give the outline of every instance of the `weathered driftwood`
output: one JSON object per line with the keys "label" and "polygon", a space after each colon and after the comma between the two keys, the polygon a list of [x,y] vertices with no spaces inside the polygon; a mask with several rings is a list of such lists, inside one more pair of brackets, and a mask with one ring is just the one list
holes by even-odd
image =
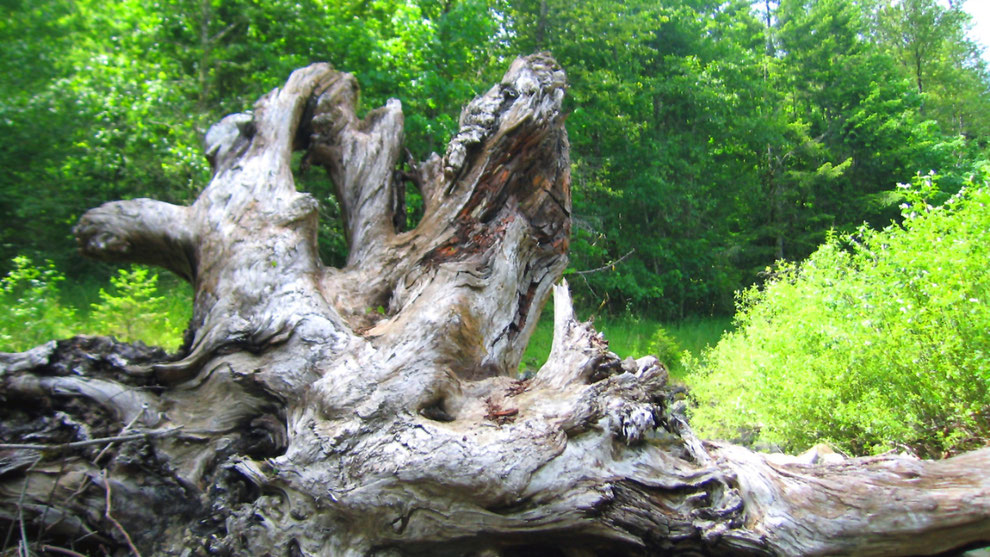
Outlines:
{"label": "weathered driftwood", "polygon": [[[668,389],[666,369],[653,357],[620,360],[590,325],[575,320],[566,285],[556,285],[566,264],[570,219],[568,143],[563,123],[564,74],[549,56],[536,55],[515,61],[501,82],[468,106],[447,151],[406,172],[422,191],[426,211],[417,228],[401,233],[403,185],[397,182],[403,120],[398,100],[356,119],[356,80],[321,63],[300,70],[258,102],[252,113],[227,116],[205,138],[215,177],[190,208],[142,199],[110,203],[85,213],[76,230],[83,252],[94,257],[159,264],[190,280],[196,292],[186,349],[176,356],[103,338],[76,337],[1,358],[0,522],[8,529],[5,548],[145,555],[482,555],[829,554],[890,555],[933,554],[990,540],[990,450],[935,462],[894,455],[826,463],[771,456],[695,438]],[[336,186],[351,250],[345,268],[326,268],[316,256],[317,203],[292,185],[291,153],[302,149],[306,164],[326,167]],[[555,337],[549,360],[530,381],[514,376],[538,315],[553,292]]]}

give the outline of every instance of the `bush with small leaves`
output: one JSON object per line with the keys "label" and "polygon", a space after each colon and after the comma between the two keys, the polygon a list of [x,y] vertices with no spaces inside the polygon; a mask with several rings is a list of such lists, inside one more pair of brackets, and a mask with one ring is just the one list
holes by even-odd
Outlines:
{"label": "bush with small leaves", "polygon": [[645,350],[639,351],[655,355],[669,370],[680,366],[684,351],[671,334],[664,327],[659,327],[653,335],[649,339]]}
{"label": "bush with small leaves", "polygon": [[130,342],[139,340],[149,344],[175,349],[180,343],[184,323],[178,322],[165,297],[159,294],[157,274],[142,266],[134,265],[127,269],[120,269],[115,277],[111,278],[112,290],[99,289],[100,302],[92,305],[90,320],[91,329],[95,332],[114,336],[123,341]]}
{"label": "bush with small leaves", "polygon": [[990,184],[972,184],[937,208],[927,201],[937,194],[936,176],[919,177],[914,188],[902,185],[904,223],[877,232],[864,228],[854,235],[834,236],[803,263],[778,265],[766,287],[741,293],[735,329],[691,367],[688,382],[697,403],[692,422],[702,435],[737,440],[747,432],[758,431],[756,440],[797,451],[824,440],[856,455],[908,448],[924,456],[939,456],[983,445],[990,436],[990,243]]}

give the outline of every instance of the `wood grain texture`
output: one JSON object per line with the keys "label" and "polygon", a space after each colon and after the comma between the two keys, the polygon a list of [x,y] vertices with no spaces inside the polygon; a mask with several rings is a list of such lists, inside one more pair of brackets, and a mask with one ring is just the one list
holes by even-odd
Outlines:
{"label": "wood grain texture", "polygon": [[[214,178],[189,208],[140,199],[104,205],[85,214],[76,230],[84,253],[95,257],[153,263],[171,269],[193,283],[196,304],[187,347],[177,355],[91,336],[53,342],[21,354],[1,355],[0,522],[30,545],[46,544],[94,554],[140,552],[158,555],[658,555],[672,553],[722,555],[935,554],[990,540],[990,451],[979,451],[936,463],[895,456],[830,461],[766,454],[696,439],[656,357],[620,359],[590,324],[577,322],[562,273],[566,263],[571,216],[568,150],[563,111],[565,74],[548,55],[539,54],[515,60],[500,83],[465,107],[458,131],[442,157],[436,154],[407,173],[424,195],[425,214],[416,228],[404,231],[399,176],[403,115],[397,99],[358,120],[356,80],[321,63],[299,70],[246,113],[225,117],[205,137]],[[290,164],[293,150],[305,150],[304,164],[326,167],[342,209],[351,253],[344,268],[326,268],[316,256],[316,200],[295,190]],[[551,293],[554,297],[554,340],[549,360],[532,379],[520,380],[514,374],[540,312]]]}

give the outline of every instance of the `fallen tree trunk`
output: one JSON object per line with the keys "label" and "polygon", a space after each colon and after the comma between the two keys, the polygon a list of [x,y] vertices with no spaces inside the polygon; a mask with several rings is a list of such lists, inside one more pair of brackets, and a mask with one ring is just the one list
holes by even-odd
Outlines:
{"label": "fallen tree trunk", "polygon": [[[103,338],[78,337],[2,357],[3,401],[0,456],[0,519],[8,532],[4,547],[52,553],[191,555],[473,555],[837,554],[882,555],[935,554],[990,541],[990,455],[986,449],[936,463],[894,455],[826,462],[757,454],[736,446],[697,440],[670,392],[665,367],[653,357],[620,360],[589,324],[576,321],[565,284],[557,284],[565,267],[570,224],[568,143],[563,124],[564,73],[550,57],[537,55],[515,61],[501,82],[468,106],[448,150],[407,172],[424,196],[424,217],[414,230],[402,232],[394,223],[404,220],[398,172],[403,118],[398,100],[356,119],[356,80],[321,63],[294,72],[285,86],[262,97],[252,113],[227,116],[206,135],[214,178],[192,206],[180,207],[143,199],[110,203],[85,213],[76,230],[83,252],[98,258],[159,264],[192,281],[196,295],[187,346],[176,356]],[[322,266],[316,250],[316,201],[295,190],[290,165],[292,150],[305,150],[304,164],[325,166],[335,184],[349,243],[348,264],[339,269]],[[548,361],[531,380],[517,380],[515,371],[541,309],[552,292],[554,299],[554,344]]]}

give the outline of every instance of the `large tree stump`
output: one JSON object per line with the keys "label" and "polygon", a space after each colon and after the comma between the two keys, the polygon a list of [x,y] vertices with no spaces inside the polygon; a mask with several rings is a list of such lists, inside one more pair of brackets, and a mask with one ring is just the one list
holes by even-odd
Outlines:
{"label": "large tree stump", "polygon": [[[556,285],[565,267],[570,223],[569,160],[563,113],[564,73],[548,55],[515,60],[500,84],[469,104],[448,150],[408,172],[422,192],[426,212],[415,230],[400,232],[403,185],[397,180],[404,117],[396,99],[357,120],[355,79],[320,63],[294,72],[285,86],[262,97],[252,113],[227,116],[205,138],[214,178],[190,208],[143,199],[110,203],[85,213],[76,230],[83,252],[98,258],[159,264],[193,283],[196,301],[186,348],[176,357],[106,339],[78,337],[2,357],[3,400],[0,459],[0,521],[7,531],[6,546],[60,553],[175,555],[469,555],[844,554],[877,555],[934,554],[990,540],[990,451],[983,450],[935,463],[894,455],[821,464],[696,440],[669,393],[666,370],[654,357],[620,360],[591,326],[576,321],[565,284]],[[293,150],[305,150],[304,164],[326,166],[335,186],[349,242],[349,262],[341,269],[322,266],[316,250],[317,202],[295,190],[290,164]],[[538,315],[552,291],[556,332],[549,361],[531,380],[518,380],[515,372]]]}

